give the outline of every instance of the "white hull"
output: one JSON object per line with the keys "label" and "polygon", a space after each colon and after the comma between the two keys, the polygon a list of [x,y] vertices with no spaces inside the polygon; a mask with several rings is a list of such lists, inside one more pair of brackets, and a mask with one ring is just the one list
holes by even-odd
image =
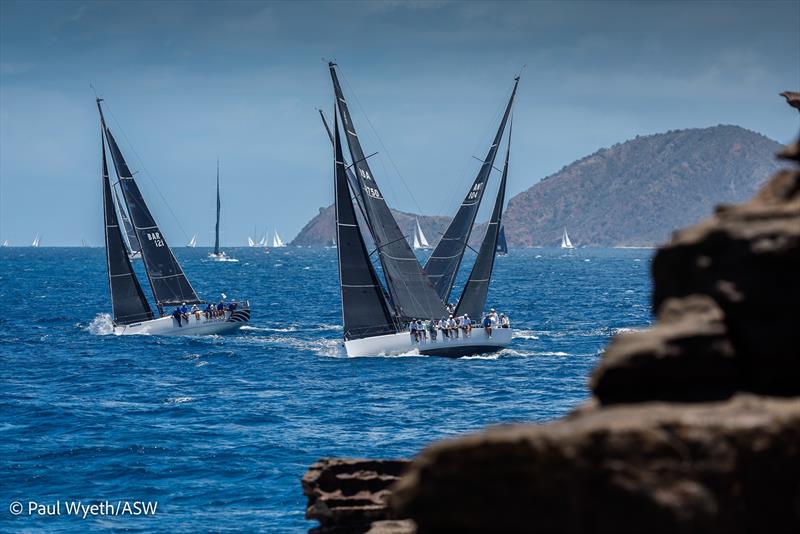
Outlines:
{"label": "white hull", "polygon": [[240,260],[233,258],[229,257],[225,252],[220,252],[219,254],[209,253],[208,256],[211,260],[221,262],[237,262]]}
{"label": "white hull", "polygon": [[234,332],[250,320],[250,308],[242,308],[232,312],[226,311],[224,317],[213,318],[207,319],[202,312],[198,320],[194,313],[188,313],[188,321],[181,321],[183,326],[178,326],[177,322],[171,315],[148,321],[126,325],[114,325],[114,335],[164,335],[168,336],[185,335],[203,335],[220,334]]}
{"label": "white hull", "polygon": [[437,332],[437,338],[434,342],[428,333],[427,339],[416,343],[409,332],[404,332],[347,341],[344,344],[348,356],[376,356],[410,354],[417,350],[420,354],[456,357],[477,354],[494,352],[500,350],[509,344],[512,338],[512,328],[493,328],[492,338],[488,337],[483,327],[477,326],[472,329],[471,337],[464,337],[463,332],[459,332],[459,338],[443,338],[441,332]]}

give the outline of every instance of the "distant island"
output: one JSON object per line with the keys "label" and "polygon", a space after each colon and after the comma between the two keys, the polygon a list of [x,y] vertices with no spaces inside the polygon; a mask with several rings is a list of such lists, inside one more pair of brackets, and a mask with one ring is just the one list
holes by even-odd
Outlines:
{"label": "distant island", "polygon": [[[755,132],[734,125],[720,125],[708,128],[676,130],[636,138],[598,151],[574,162],[510,199],[504,217],[508,242],[510,247],[557,246],[565,226],[575,246],[650,246],[665,242],[674,229],[692,224],[707,216],[716,204],[741,202],[753,195],[768,177],[779,169],[774,154],[782,148],[779,143]],[[323,246],[332,244],[334,229],[334,207],[325,207],[302,229],[291,244],[307,246]],[[449,217],[418,215],[395,211],[394,215],[402,229],[411,237],[416,218],[433,245],[449,223]],[[482,224],[472,234],[477,240],[482,232]]]}

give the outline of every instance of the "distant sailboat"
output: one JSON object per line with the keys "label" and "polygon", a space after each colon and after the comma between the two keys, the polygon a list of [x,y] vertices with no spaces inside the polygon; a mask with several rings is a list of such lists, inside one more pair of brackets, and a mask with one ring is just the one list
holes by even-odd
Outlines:
{"label": "distant sailboat", "polygon": [[268,234],[267,230],[266,229],[265,231],[258,243],[258,246],[263,247],[267,247],[268,241],[267,233]]}
{"label": "distant sailboat", "polygon": [[564,227],[564,231],[563,233],[560,247],[563,249],[573,249],[574,247],[568,235],[566,227]]}
{"label": "distant sailboat", "polygon": [[2,247],[9,247],[9,242],[8,240],[4,240],[2,244]]}
{"label": "distant sailboat", "polygon": [[[200,305],[205,303],[194,290],[156,223],[126,162],[110,130],[105,124],[100,98],[96,98],[102,129],[101,137],[105,243],[114,328],[114,335],[146,334],[163,335],[186,335],[217,334],[237,330],[250,319],[249,304],[246,300],[216,314],[188,313],[179,319],[163,313],[164,306]],[[154,314],[132,266],[115,208],[106,156],[106,141],[111,154],[119,185],[139,243],[143,244],[141,251],[145,270],[159,314]]]}
{"label": "distant sailboat", "polygon": [[503,256],[508,255],[508,248],[504,229],[504,225],[500,227],[497,242],[497,248],[496,250],[498,255]]}
{"label": "distant sailboat", "polygon": [[[344,344],[347,356],[417,353],[457,357],[500,350],[512,341],[512,328],[495,328],[491,336],[482,328],[474,328],[469,336],[415,339],[405,327],[410,321],[448,318],[447,298],[450,294],[489,175],[513,104],[518,78],[492,145],[475,181],[437,249],[434,265],[435,279],[428,269],[423,269],[388,206],[365,156],[338,79],[335,63],[329,63],[336,105],[331,141],[334,146],[334,187],[336,234]],[[471,275],[459,302],[459,308],[468,309],[472,320],[479,320],[485,305],[492,271],[508,166],[508,155],[492,219]],[[344,158],[339,128],[340,118],[353,164],[348,166]],[[378,276],[366,240],[369,236],[374,244],[376,258],[384,275]],[[359,212],[364,224],[359,223]],[[447,247],[441,248],[446,239]]]}
{"label": "distant sailboat", "polygon": [[187,245],[187,247],[191,248],[195,248],[196,246],[197,240],[197,236],[195,233]]}
{"label": "distant sailboat", "polygon": [[251,247],[255,247],[256,245],[252,237],[248,236],[248,246]]}
{"label": "distant sailboat", "polygon": [[40,234],[37,233],[31,245],[34,248],[38,248],[40,245]]}
{"label": "distant sailboat", "polygon": [[281,248],[286,247],[286,245],[282,240],[278,234],[276,229],[275,231],[274,229],[272,243],[272,248]]}
{"label": "distant sailboat", "polygon": [[82,238],[81,241],[81,247],[84,248],[88,248],[89,246],[85,240],[85,239]]}
{"label": "distant sailboat", "polygon": [[431,248],[420,226],[418,219],[415,220],[415,225],[413,243],[413,248],[418,250],[421,249],[429,249]]}
{"label": "distant sailboat", "polygon": [[221,206],[219,182],[219,160],[217,160],[216,181],[216,213],[215,236],[215,240],[214,251],[207,256],[215,261],[230,262],[238,262],[238,260],[230,257],[223,251],[220,250],[220,220]]}

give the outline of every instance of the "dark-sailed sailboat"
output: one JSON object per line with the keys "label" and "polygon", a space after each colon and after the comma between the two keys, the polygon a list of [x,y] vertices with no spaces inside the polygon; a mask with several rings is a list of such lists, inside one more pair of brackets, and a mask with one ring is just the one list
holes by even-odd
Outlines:
{"label": "dark-sailed sailboat", "polygon": [[[239,329],[250,317],[249,302],[226,304],[226,308],[212,314],[189,313],[180,318],[163,315],[164,306],[200,305],[205,303],[195,292],[156,223],[122,154],[111,131],[106,124],[101,104],[102,99],[96,98],[101,124],[102,172],[106,251],[115,335],[142,334],[179,335],[219,334]],[[145,270],[158,313],[154,314],[132,266],[128,247],[121,231],[109,177],[106,153],[106,142],[112,158],[120,190],[135,238],[134,242],[139,244]]]}
{"label": "dark-sailed sailboat", "polygon": [[[388,207],[365,156],[338,79],[335,63],[328,63],[335,95],[334,126],[331,138],[334,148],[334,175],[336,218],[336,236],[342,306],[345,350],[349,356],[413,353],[458,356],[496,351],[507,345],[513,336],[510,328],[496,328],[491,336],[482,328],[474,328],[470,335],[415,339],[406,328],[409,322],[452,317],[446,304],[457,274],[512,106],[518,83],[517,77],[499,129],[487,156],[458,213],[451,223],[433,254],[436,258],[423,269]],[[509,151],[491,221],[460,302],[472,320],[479,319],[487,298],[504,200]],[[347,165],[343,155],[339,124],[340,117],[353,164]],[[380,265],[382,278],[370,258],[375,252]],[[376,250],[369,253],[365,236],[370,236]]]}
{"label": "dark-sailed sailboat", "polygon": [[504,256],[508,255],[508,247],[505,234],[504,225],[501,225],[499,231],[498,239],[497,244],[497,255]]}
{"label": "dark-sailed sailboat", "polygon": [[216,176],[216,211],[215,234],[215,240],[214,251],[208,254],[208,257],[216,261],[231,262],[238,262],[238,260],[230,257],[225,252],[220,250],[220,222],[221,206],[219,172],[219,159],[217,159]]}

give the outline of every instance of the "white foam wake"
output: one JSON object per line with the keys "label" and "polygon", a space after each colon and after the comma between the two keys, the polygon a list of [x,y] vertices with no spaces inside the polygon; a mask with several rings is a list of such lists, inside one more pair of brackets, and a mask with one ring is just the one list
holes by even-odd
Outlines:
{"label": "white foam wake", "polygon": [[113,322],[109,313],[101,313],[97,315],[85,329],[85,330],[94,335],[108,335],[113,334],[114,328]]}

